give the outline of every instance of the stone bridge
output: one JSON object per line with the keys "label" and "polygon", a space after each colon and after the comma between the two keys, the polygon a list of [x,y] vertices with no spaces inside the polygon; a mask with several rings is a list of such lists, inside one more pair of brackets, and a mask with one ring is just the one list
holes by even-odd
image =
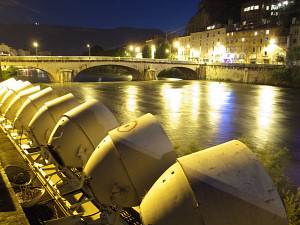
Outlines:
{"label": "stone bridge", "polygon": [[76,75],[80,72],[88,68],[98,66],[116,66],[121,67],[129,71],[134,80],[146,81],[151,80],[156,80],[157,75],[162,71],[169,68],[178,68],[184,75],[184,79],[201,79],[201,75],[203,71],[203,65],[201,65],[197,62],[172,60],[168,59],[144,59],[130,58],[91,56],[92,57],[84,56],[6,56],[8,57],[0,56],[0,62],[1,66],[29,67],[43,70],[50,78],[51,82],[56,83],[72,82]]}

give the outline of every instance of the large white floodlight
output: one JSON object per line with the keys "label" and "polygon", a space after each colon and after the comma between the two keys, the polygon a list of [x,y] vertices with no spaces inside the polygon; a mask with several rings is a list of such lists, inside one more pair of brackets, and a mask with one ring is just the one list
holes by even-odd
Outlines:
{"label": "large white floodlight", "polygon": [[49,87],[30,96],[28,98],[19,110],[16,115],[13,125],[15,129],[22,130],[22,129],[28,131],[29,129],[28,125],[32,118],[45,103],[56,98],[57,98],[57,96],[52,88]]}
{"label": "large white floodlight", "polygon": [[113,129],[119,125],[115,117],[105,105],[95,100],[89,100],[68,112],[63,115],[51,133],[48,143],[48,148],[51,154],[61,166],[70,167],[83,167],[97,146],[109,131]]}
{"label": "large white floodlight", "polygon": [[3,87],[0,92],[0,101],[1,103],[3,99],[7,92],[11,89],[13,89],[17,87],[22,85],[24,82],[20,80],[16,81],[13,80],[9,80],[11,81],[6,84],[8,85],[3,86]]}
{"label": "large white floodlight", "polygon": [[84,170],[85,176],[89,177],[89,184],[96,199],[103,204],[120,207],[130,207],[139,205],[141,201],[153,184],[166,169],[176,161],[176,154],[164,130],[154,116],[149,113],[135,120],[110,131],[108,136],[100,143],[90,158]]}
{"label": "large white floodlight", "polygon": [[29,132],[35,139],[36,142],[40,145],[47,145],[47,142],[53,129],[60,119],[64,113],[65,113],[78,106],[79,104],[78,100],[70,93],[68,94],[50,101],[45,103],[43,107],[36,113],[29,124],[30,131]]}
{"label": "large white floodlight", "polygon": [[23,82],[16,86],[8,90],[8,91],[3,98],[0,104],[0,110],[1,114],[4,114],[6,111],[9,105],[12,101],[19,93],[20,92],[24,90],[32,88],[33,86],[30,82],[26,81],[27,82]]}
{"label": "large white floodlight", "polygon": [[249,148],[239,141],[233,141],[180,158],[160,177],[149,191],[141,203],[140,207],[143,224],[164,225],[180,225],[184,224],[195,225],[205,225],[209,224],[216,225],[232,224],[245,225],[264,225],[268,224],[277,225],[287,225],[288,223],[284,207],[273,183],[263,166]]}
{"label": "large white floodlight", "polygon": [[11,79],[8,79],[4,81],[3,80],[0,84],[0,93],[2,89],[6,87],[9,83],[13,83],[17,81],[13,78],[9,78]]}
{"label": "large white floodlight", "polygon": [[11,121],[13,121],[18,111],[28,98],[30,96],[40,91],[40,86],[35,86],[35,87],[27,89],[23,91],[19,92],[19,93],[11,102],[7,108],[5,114],[5,118]]}

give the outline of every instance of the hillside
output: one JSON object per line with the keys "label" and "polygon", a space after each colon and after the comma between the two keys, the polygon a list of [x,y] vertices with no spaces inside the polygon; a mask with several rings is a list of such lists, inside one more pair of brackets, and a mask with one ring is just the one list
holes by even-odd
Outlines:
{"label": "hillside", "polygon": [[80,55],[82,52],[87,50],[86,44],[88,43],[92,45],[99,45],[105,49],[120,47],[134,41],[145,40],[150,36],[157,34],[160,35],[164,35],[163,31],[156,29],[119,28],[111,29],[93,29],[76,27],[45,25],[21,24],[0,24],[0,42],[8,45],[16,49],[22,48],[23,49],[33,49],[32,45],[34,41],[38,41],[40,50],[48,50],[52,52],[52,55]]}
{"label": "hillside", "polygon": [[241,4],[247,0],[225,0],[227,1],[219,0],[202,0],[199,5],[198,11],[192,18],[189,22],[186,28],[184,35],[189,35],[190,33],[197,32],[202,30],[206,27],[215,24],[228,24],[228,20],[229,18],[236,22],[240,20]]}

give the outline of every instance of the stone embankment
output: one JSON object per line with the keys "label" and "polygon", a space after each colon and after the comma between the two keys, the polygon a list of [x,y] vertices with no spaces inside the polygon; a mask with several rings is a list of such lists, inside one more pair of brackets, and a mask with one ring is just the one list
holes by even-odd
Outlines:
{"label": "stone embankment", "polygon": [[224,81],[244,83],[255,84],[275,85],[282,86],[293,86],[286,80],[278,80],[274,75],[274,71],[279,70],[287,67],[280,65],[270,65],[248,64],[227,64],[210,64],[201,66],[201,70],[200,75],[201,79],[208,80]]}

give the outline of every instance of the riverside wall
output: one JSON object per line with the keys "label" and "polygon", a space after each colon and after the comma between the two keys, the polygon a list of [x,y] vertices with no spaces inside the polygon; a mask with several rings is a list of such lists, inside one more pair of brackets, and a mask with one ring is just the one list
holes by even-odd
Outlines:
{"label": "riverside wall", "polygon": [[257,84],[261,84],[276,85],[277,81],[272,78],[272,71],[283,66],[278,65],[273,65],[243,64],[209,64],[204,66],[201,70],[201,78],[207,80],[226,81],[244,83]]}

